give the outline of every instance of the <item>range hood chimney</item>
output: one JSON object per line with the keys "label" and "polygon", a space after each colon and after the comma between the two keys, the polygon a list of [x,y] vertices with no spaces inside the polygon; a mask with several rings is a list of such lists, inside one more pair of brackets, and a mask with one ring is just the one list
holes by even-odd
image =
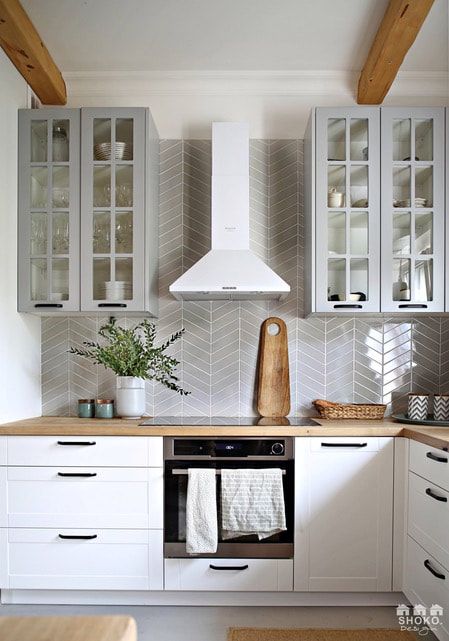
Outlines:
{"label": "range hood chimney", "polygon": [[212,125],[212,227],[211,250],[171,285],[169,290],[177,300],[246,300],[283,299],[290,291],[290,286],[249,249],[249,128],[247,123],[219,122]]}

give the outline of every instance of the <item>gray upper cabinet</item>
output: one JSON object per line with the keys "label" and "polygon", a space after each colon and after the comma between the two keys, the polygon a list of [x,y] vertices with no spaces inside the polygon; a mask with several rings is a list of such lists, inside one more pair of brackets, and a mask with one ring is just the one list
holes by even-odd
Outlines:
{"label": "gray upper cabinet", "polygon": [[19,110],[18,221],[18,310],[24,312],[71,312],[80,310],[80,281],[79,277],[80,255],[80,112],[76,109]]}
{"label": "gray upper cabinet", "polygon": [[318,108],[316,112],[316,137],[315,252],[315,311],[335,313],[348,312],[380,312],[379,262],[380,258],[379,146],[380,122],[379,110],[375,108]]}
{"label": "gray upper cabinet", "polygon": [[381,308],[383,312],[443,312],[445,308],[444,302],[445,194],[444,176],[445,136],[444,108],[388,108],[381,108],[381,198],[382,258],[381,279],[382,285]]}
{"label": "gray upper cabinet", "polygon": [[19,311],[102,313],[146,313],[157,316],[159,144],[157,131],[147,108],[91,108],[85,109],[24,110],[20,112],[19,211],[19,239],[20,260]]}

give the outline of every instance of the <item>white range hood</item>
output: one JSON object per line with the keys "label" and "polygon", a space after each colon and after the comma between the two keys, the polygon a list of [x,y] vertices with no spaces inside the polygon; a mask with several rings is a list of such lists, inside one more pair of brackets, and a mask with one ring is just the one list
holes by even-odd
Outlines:
{"label": "white range hood", "polygon": [[290,292],[290,286],[249,249],[249,129],[246,123],[221,122],[212,124],[212,226],[211,250],[170,286],[169,290],[177,300],[246,300],[281,299]]}

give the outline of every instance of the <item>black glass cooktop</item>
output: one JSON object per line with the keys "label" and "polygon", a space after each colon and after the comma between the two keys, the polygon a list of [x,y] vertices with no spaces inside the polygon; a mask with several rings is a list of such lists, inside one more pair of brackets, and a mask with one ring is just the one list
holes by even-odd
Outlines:
{"label": "black glass cooktop", "polygon": [[186,426],[276,426],[291,426],[295,427],[308,426],[316,426],[319,424],[312,419],[307,417],[272,418],[260,417],[224,417],[220,416],[206,417],[201,416],[197,417],[164,416],[160,417],[147,418],[139,424],[145,426],[171,426],[175,425]]}

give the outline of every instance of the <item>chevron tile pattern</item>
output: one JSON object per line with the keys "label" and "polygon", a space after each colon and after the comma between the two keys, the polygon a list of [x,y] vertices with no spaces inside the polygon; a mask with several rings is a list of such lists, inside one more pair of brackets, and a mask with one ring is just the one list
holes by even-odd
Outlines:
{"label": "chevron tile pattern", "polygon": [[[158,340],[162,341],[183,326],[187,331],[171,352],[180,362],[178,374],[181,384],[192,393],[184,398],[150,381],[146,391],[146,411],[148,415],[226,416],[255,414],[256,371],[260,325],[270,315],[279,315],[288,325],[292,414],[314,414],[310,402],[316,398],[358,402],[386,402],[390,410],[405,410],[409,391],[449,393],[449,318],[376,318],[328,317],[304,319],[304,225],[302,184],[303,164],[303,140],[250,140],[250,242],[252,250],[271,265],[291,286],[291,295],[282,302],[178,302],[169,295],[169,284],[210,249],[210,205],[211,144],[202,140],[163,140],[160,144],[160,268],[159,282],[160,315],[157,321]],[[43,318],[42,329],[42,383],[43,413],[50,415],[76,415],[78,397],[115,397],[115,379],[111,372],[68,354],[68,349],[94,337],[105,318],[87,317]],[[140,321],[135,317],[119,321],[129,326]]]}

